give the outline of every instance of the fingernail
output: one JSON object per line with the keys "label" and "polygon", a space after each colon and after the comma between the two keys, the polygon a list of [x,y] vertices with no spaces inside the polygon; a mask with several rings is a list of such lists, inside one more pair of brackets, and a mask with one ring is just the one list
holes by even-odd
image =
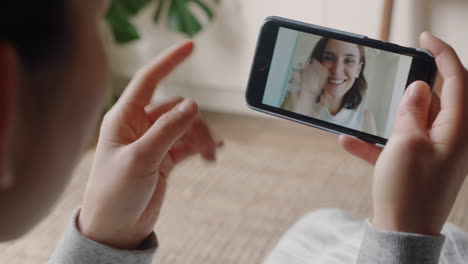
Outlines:
{"label": "fingernail", "polygon": [[214,161],[218,160],[217,159],[215,154],[210,154],[212,155],[208,156],[209,160],[214,162]]}
{"label": "fingernail", "polygon": [[195,112],[196,108],[194,102],[188,99],[186,99],[180,103],[178,107],[178,111],[182,113],[185,113],[190,114],[194,112]]}
{"label": "fingernail", "polygon": [[212,156],[208,157],[207,161],[213,163],[217,161],[216,156]]}
{"label": "fingernail", "polygon": [[216,158],[216,153],[215,155],[216,150],[213,148],[209,148],[205,147],[202,151],[203,155],[208,159],[211,160],[215,160]]}
{"label": "fingernail", "polygon": [[219,141],[216,143],[216,147],[219,148],[223,147],[224,145],[224,141]]}
{"label": "fingernail", "polygon": [[425,93],[425,89],[428,89],[422,85],[416,84],[414,84],[410,87],[409,96],[421,96]]}
{"label": "fingernail", "polygon": [[429,37],[434,38],[435,36],[432,32],[426,31],[426,33]]}

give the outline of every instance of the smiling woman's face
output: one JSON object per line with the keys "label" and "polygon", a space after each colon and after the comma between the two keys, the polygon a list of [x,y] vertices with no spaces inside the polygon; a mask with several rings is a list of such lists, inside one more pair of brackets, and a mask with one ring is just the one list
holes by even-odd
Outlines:
{"label": "smiling woman's face", "polygon": [[322,64],[330,73],[324,88],[329,94],[335,97],[342,97],[351,88],[354,83],[356,78],[358,78],[362,68],[361,55],[358,46],[354,44],[332,39],[330,39],[325,48],[322,57]]}

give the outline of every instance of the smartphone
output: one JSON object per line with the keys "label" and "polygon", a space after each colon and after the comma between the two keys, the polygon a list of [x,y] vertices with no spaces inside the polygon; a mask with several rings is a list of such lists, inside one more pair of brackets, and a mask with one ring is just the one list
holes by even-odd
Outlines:
{"label": "smartphone", "polygon": [[347,134],[378,145],[385,145],[392,132],[399,102],[407,86],[418,79],[424,81],[433,87],[437,71],[434,56],[424,49],[405,47],[390,43],[383,42],[360,35],[278,17],[268,17],[261,28],[250,74],[246,95],[247,104],[252,109],[338,134]]}

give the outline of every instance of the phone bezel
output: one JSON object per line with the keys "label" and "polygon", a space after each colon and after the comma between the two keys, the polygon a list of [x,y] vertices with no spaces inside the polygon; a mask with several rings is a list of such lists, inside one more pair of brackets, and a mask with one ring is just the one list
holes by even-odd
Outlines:
{"label": "phone bezel", "polygon": [[428,52],[424,50],[400,46],[392,43],[383,42],[360,35],[338,30],[305,23],[288,19],[277,17],[268,17],[261,28],[253,61],[246,93],[246,100],[249,107],[255,110],[317,128],[337,134],[347,134],[375,144],[385,145],[388,139],[356,130],[317,119],[312,117],[299,114],[279,108],[268,105],[262,103],[264,93],[269,73],[277,38],[277,35],[280,27],[345,41],[372,48],[376,48],[382,50],[413,57],[409,75],[406,87],[415,80],[421,80],[427,82],[432,88],[434,83],[437,70],[433,56]]}

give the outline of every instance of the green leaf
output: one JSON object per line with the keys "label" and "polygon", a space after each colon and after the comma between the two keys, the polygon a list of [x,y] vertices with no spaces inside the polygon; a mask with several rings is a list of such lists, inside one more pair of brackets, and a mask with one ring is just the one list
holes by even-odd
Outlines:
{"label": "green leaf", "polygon": [[170,4],[169,10],[168,12],[167,23],[169,28],[175,31],[181,31],[183,30],[183,26],[181,20],[179,16],[178,5],[178,0],[172,0]]}
{"label": "green leaf", "polygon": [[106,15],[105,19],[109,24],[113,33],[115,41],[120,44],[127,43],[134,40],[139,39],[140,36],[137,30],[128,20],[128,14],[125,9],[121,6],[119,2],[113,1]]}
{"label": "green leaf", "polygon": [[200,7],[206,14],[210,21],[212,21],[214,19],[214,15],[210,7],[206,5],[206,4],[199,0],[191,0]]}
{"label": "green leaf", "polygon": [[178,14],[182,27],[180,31],[184,33],[190,37],[193,37],[202,30],[202,26],[186,5],[187,1],[183,0],[173,0],[176,4],[176,8],[178,12]]}
{"label": "green leaf", "polygon": [[158,3],[156,11],[154,16],[153,19],[155,23],[158,23],[164,6],[165,0],[159,0],[159,3]]}
{"label": "green leaf", "polygon": [[[214,13],[211,7],[206,4],[206,0],[153,0],[158,2],[153,20],[158,23],[165,9],[165,4],[169,4],[168,10],[167,21],[168,27],[172,30],[180,32],[190,37],[194,36],[202,30],[202,26],[197,18],[188,7],[188,5],[191,1],[203,10],[203,11],[211,22],[214,18]],[[111,0],[111,6],[106,16],[106,20],[110,25],[116,42],[121,44],[130,42],[140,38],[139,32],[135,26],[130,23],[129,18],[135,15],[148,5],[152,0]],[[220,0],[212,0],[219,5]]]}
{"label": "green leaf", "polygon": [[111,26],[112,32],[113,32],[115,41],[120,44],[124,44],[140,38],[140,36],[137,29],[130,23],[126,20],[119,17],[106,17],[107,20]]}
{"label": "green leaf", "polygon": [[153,0],[112,0],[115,2],[119,2],[125,9],[130,15],[135,15],[150,3]]}
{"label": "green leaf", "polygon": [[106,14],[106,17],[110,15],[113,16],[117,16],[126,18],[129,14],[127,9],[126,8],[121,2],[121,0],[113,0]]}

